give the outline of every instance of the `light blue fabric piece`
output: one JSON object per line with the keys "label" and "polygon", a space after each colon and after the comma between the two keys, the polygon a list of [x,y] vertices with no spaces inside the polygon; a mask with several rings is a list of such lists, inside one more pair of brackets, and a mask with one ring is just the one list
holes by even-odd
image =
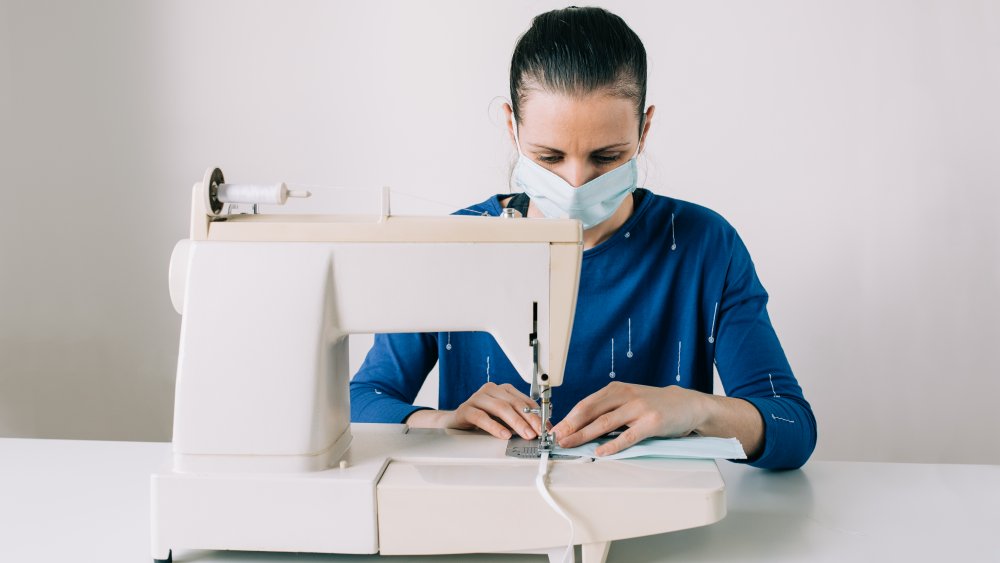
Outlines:
{"label": "light blue fabric piece", "polygon": [[[653,438],[644,440],[618,453],[600,457],[600,459],[624,459],[644,457],[649,458],[688,458],[711,459],[746,459],[746,455],[740,442],[735,438],[699,437],[685,437],[681,438]],[[598,456],[594,453],[598,446],[610,440],[602,439],[571,448],[556,448],[553,453],[597,458]]]}

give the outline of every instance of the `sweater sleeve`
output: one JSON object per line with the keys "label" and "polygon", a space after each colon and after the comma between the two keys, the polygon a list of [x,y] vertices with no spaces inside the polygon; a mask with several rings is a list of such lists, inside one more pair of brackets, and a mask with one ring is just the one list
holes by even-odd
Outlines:
{"label": "sweater sleeve", "polygon": [[721,297],[715,361],[727,396],[746,400],[758,410],[762,418],[764,429],[763,446],[756,458],[747,460],[752,466],[771,469],[792,469],[802,466],[814,450],[817,437],[815,417],[790,367],[766,310],[768,295],[758,278],[748,252],[742,240],[736,235]]}
{"label": "sweater sleeve", "polygon": [[351,421],[359,422],[402,423],[412,413],[425,407],[414,406],[413,402],[429,372],[438,360],[437,345],[437,333],[403,333],[399,334],[377,334],[372,347],[359,370],[350,383]]}

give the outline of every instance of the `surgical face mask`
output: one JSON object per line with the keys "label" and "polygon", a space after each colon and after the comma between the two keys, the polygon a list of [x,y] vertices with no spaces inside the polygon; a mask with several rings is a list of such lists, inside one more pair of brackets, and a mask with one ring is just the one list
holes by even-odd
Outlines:
{"label": "surgical face mask", "polygon": [[574,187],[557,175],[528,157],[521,151],[516,121],[513,121],[514,133],[519,155],[514,171],[514,183],[526,193],[546,217],[579,219],[584,229],[588,229],[608,219],[618,208],[624,199],[636,189],[638,145],[635,153],[629,161],[578,187]]}

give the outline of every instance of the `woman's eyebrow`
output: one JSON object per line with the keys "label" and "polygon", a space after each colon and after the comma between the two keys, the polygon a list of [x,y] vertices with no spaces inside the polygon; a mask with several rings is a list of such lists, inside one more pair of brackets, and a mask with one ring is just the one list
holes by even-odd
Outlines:
{"label": "woman's eyebrow", "polygon": [[[612,149],[630,144],[627,140],[626,142],[621,142],[616,144],[610,145],[590,151],[594,153],[606,151]],[[554,153],[564,154],[564,151],[554,148],[539,144],[531,143],[531,146],[535,148],[540,149]]]}
{"label": "woman's eyebrow", "polygon": [[630,144],[631,143],[626,141],[600,148],[593,151],[591,152],[601,152],[605,151]]}
{"label": "woman's eyebrow", "polygon": [[537,149],[541,149],[549,152],[562,154],[563,151],[554,148],[539,144],[531,143],[531,146]]}

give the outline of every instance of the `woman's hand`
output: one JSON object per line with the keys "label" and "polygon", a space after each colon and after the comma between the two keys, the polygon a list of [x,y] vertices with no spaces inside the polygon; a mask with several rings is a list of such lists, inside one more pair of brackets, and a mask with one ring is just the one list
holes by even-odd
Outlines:
{"label": "woman's hand", "polygon": [[534,409],[539,408],[537,404],[510,384],[497,385],[491,382],[484,385],[454,411],[416,411],[406,421],[411,427],[440,427],[466,430],[480,428],[498,438],[505,439],[511,438],[511,428],[523,438],[530,439],[537,437],[541,422],[539,415],[522,412],[525,407]]}
{"label": "woman's hand", "polygon": [[662,388],[618,382],[613,382],[579,402],[562,421],[553,427],[559,447],[573,447],[593,440],[623,427],[629,427],[615,439],[598,447],[595,452],[599,457],[614,454],[648,437],[669,437],[686,436],[696,431],[705,418],[704,394],[676,386]]}
{"label": "woman's hand", "polygon": [[740,399],[707,394],[677,386],[655,387],[617,382],[613,382],[579,402],[562,421],[553,428],[559,446],[569,448],[585,443],[623,427],[629,427],[616,438],[598,447],[594,452],[599,456],[612,455],[648,437],[679,437],[695,433],[702,436],[735,437],[740,441],[748,457],[753,458],[759,453],[764,441],[763,421],[759,412],[750,402]]}

